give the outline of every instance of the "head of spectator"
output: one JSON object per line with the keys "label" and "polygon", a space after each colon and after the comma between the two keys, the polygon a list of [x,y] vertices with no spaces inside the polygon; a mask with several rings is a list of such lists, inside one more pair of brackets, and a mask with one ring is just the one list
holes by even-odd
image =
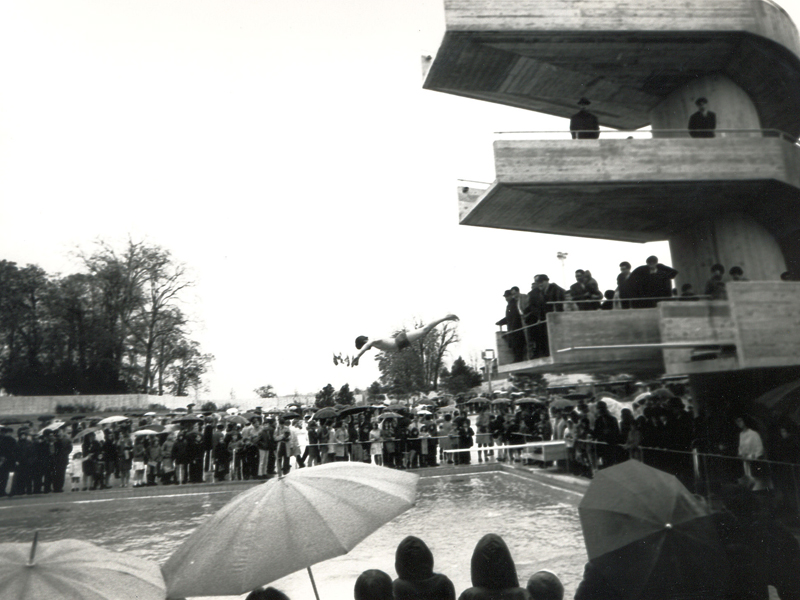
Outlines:
{"label": "head of spectator", "polygon": [[268,588],[254,590],[247,596],[245,600],[290,600],[288,596],[282,592],[272,587],[266,587]]}
{"label": "head of spectator", "polygon": [[693,287],[691,283],[686,283],[681,286],[681,295],[692,295],[694,294],[693,289]]}
{"label": "head of spectator", "polygon": [[544,290],[548,287],[549,283],[550,283],[549,278],[546,274],[541,274],[537,276],[538,280],[537,282],[539,286],[542,290]]}
{"label": "head of spectator", "polygon": [[607,300],[612,300],[614,299],[615,291],[613,290],[606,290],[604,293],[604,298]]}
{"label": "head of spectator", "polygon": [[408,536],[400,542],[397,548],[395,558],[395,567],[398,577],[393,583],[394,598],[439,598],[455,600],[455,589],[451,580],[447,576],[433,573],[434,559],[432,553],[423,540],[413,536]]}
{"label": "head of spectator", "polygon": [[721,280],[725,273],[725,267],[721,264],[717,263],[717,264],[712,265],[711,270],[713,280],[714,279]]}
{"label": "head of spectator", "polygon": [[646,260],[646,264],[650,272],[653,273],[657,272],[658,261],[659,262],[657,257],[651,254]]}
{"label": "head of spectator", "polygon": [[364,571],[360,574],[355,583],[354,590],[354,600],[393,600],[393,589],[391,577],[383,571],[376,569],[372,569]]}
{"label": "head of spectator", "polygon": [[564,588],[562,583],[558,577],[552,572],[545,570],[541,570],[531,576],[528,581],[526,586],[531,600],[563,600],[564,594]]}
{"label": "head of spectator", "polygon": [[510,552],[504,541],[499,535],[491,533],[483,536],[478,542],[473,553],[471,561],[471,579],[473,587],[463,592],[460,598],[470,598],[474,600],[480,600],[498,597],[498,591],[502,591],[502,598],[512,600],[522,600],[527,598],[527,589],[519,587],[519,583],[515,566]]}
{"label": "head of spectator", "polygon": [[797,279],[790,271],[786,271],[782,273],[781,273],[780,277],[781,281],[796,281]]}
{"label": "head of spectator", "polygon": [[695,102],[696,106],[697,106],[699,111],[704,114],[707,110],[708,104],[708,102],[707,98],[703,97],[699,97]]}
{"label": "head of spectator", "polygon": [[580,269],[579,269],[575,271],[575,278],[577,282],[582,282],[584,278],[584,270]]}
{"label": "head of spectator", "polygon": [[744,280],[744,274],[742,268],[738,266],[734,266],[729,270],[729,274],[733,281],[740,281]]}
{"label": "head of spectator", "polygon": [[518,286],[514,286],[510,288],[512,295],[515,299],[519,297],[520,295],[520,290]]}
{"label": "head of spectator", "polygon": [[630,263],[626,261],[624,261],[619,264],[620,272],[626,274],[628,274],[632,268]]}

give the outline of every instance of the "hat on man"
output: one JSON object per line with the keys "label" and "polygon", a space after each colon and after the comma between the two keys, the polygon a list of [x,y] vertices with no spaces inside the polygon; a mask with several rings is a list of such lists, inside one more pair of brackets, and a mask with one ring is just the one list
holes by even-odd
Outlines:
{"label": "hat on man", "polygon": [[504,294],[503,295],[504,297],[508,297],[513,295],[513,292],[510,290],[505,290]]}
{"label": "hat on man", "polygon": [[538,281],[549,281],[549,277],[545,274],[541,274],[536,277],[538,277]]}
{"label": "hat on man", "polygon": [[583,97],[581,97],[578,102],[578,105],[581,106],[587,106],[591,104],[591,103],[587,98]]}
{"label": "hat on man", "polygon": [[699,106],[702,104],[708,104],[708,102],[707,98],[703,97],[699,97],[695,102],[696,105]]}

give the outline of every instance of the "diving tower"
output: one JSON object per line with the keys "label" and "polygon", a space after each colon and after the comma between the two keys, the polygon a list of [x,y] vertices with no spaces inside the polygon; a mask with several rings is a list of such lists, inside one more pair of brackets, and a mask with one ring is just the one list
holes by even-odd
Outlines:
{"label": "diving tower", "polygon": [[[662,302],[654,309],[548,313],[550,356],[514,363],[498,337],[500,372],[588,372],[688,375],[696,391],[709,389],[703,380],[728,381],[755,393],[800,376],[800,283],[779,281],[782,271],[800,272],[800,39],[787,12],[769,0],[643,0],[631,3],[602,0],[445,0],[446,33],[425,77],[424,88],[567,118],[575,113],[578,98],[587,97],[601,126],[633,132],[649,125],[648,137],[601,134],[599,139],[559,140],[502,139],[494,143],[496,179],[485,191],[459,187],[459,222],[465,225],[635,242],[669,240],[677,286],[688,282],[701,291],[713,264],[740,265],[751,281],[729,284],[728,301]],[[718,118],[714,138],[691,138],[686,125],[699,97],[705,97]]]}

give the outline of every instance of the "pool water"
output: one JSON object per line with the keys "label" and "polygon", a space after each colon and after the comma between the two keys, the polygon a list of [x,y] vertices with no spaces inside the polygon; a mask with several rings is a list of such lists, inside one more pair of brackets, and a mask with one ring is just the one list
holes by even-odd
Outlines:
{"label": "pool water", "polygon": [[[504,538],[514,558],[521,586],[536,570],[547,569],[558,574],[565,586],[565,598],[571,598],[581,578],[586,557],[577,510],[580,495],[505,472],[424,477],[420,480],[416,506],[399,516],[366,539],[348,554],[311,567],[322,599],[352,599],[355,580],[362,571],[371,568],[382,569],[395,579],[394,552],[399,543],[406,535],[414,535],[424,540],[434,554],[436,572],[445,574],[454,582],[457,595],[470,586],[470,559],[476,543],[485,533],[496,533]],[[162,564],[193,529],[239,492],[215,490],[184,495],[105,499],[45,506],[0,505],[0,539],[4,542],[29,542],[34,529],[39,529],[41,541],[69,538],[83,539],[117,551],[126,551]],[[270,584],[286,593],[294,600],[314,597],[306,570],[302,570]],[[264,543],[269,544],[269,536],[265,533]]]}

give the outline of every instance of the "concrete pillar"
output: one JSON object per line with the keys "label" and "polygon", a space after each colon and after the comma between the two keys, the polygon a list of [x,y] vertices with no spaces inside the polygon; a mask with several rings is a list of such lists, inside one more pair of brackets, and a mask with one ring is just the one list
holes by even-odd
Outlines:
{"label": "concrete pillar", "polygon": [[[711,264],[720,263],[728,269],[735,265],[742,267],[747,278],[753,280],[777,280],[786,267],[786,261],[777,240],[750,214],[736,212],[716,215],[711,219],[698,223],[669,238],[673,267],[681,271],[675,284],[691,283],[697,293],[702,293],[705,282],[709,277]],[[696,79],[671,94],[651,111],[653,137],[689,137],[687,129],[689,118],[697,109],[695,102],[699,97],[707,97],[709,110],[715,113],[717,118],[717,138],[739,136],[760,137],[760,119],[755,106],[748,95],[725,75],[715,74]]]}
{"label": "concrete pillar", "polygon": [[752,216],[741,213],[728,213],[720,215],[712,220],[697,223],[694,227],[687,229],[669,239],[672,266],[680,272],[676,282],[679,288],[684,283],[691,283],[696,293],[703,293],[705,283],[710,276],[710,267],[716,263],[724,264],[726,271],[736,264],[743,269],[746,278],[752,280],[778,280],[782,272],[786,270],[786,262],[778,244],[765,228],[755,221]]}
{"label": "concrete pillar", "polygon": [[[687,127],[690,116],[698,110],[694,102],[702,96],[708,99],[708,110],[716,114],[718,130],[761,130],[761,124],[757,110],[747,93],[726,76],[722,74],[715,74],[694,80],[682,88],[676,90],[650,111],[653,137],[689,137]],[[716,137],[745,136],[761,136],[760,132],[728,131],[719,131]]]}

